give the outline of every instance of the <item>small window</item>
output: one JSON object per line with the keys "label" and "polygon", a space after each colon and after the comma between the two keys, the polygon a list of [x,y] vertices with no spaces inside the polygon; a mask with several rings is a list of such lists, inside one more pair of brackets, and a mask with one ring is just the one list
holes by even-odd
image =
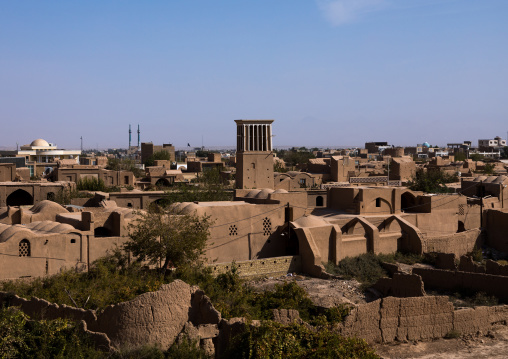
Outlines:
{"label": "small window", "polygon": [[71,244],[76,243],[76,239],[73,238],[73,240],[72,238],[70,242],[73,243]]}
{"label": "small window", "polygon": [[381,207],[381,198],[376,198],[376,207]]}
{"label": "small window", "polygon": [[316,199],[316,207],[322,207],[324,204],[324,200],[322,196],[317,196]]}
{"label": "small window", "polygon": [[130,201],[128,204],[127,202],[127,207],[130,208],[134,207],[133,206],[133,205]]}
{"label": "small window", "polygon": [[265,236],[269,236],[271,234],[272,228],[271,220],[267,217],[266,216],[263,220],[263,233]]}
{"label": "small window", "polygon": [[30,243],[27,239],[23,239],[19,244],[19,257],[29,257],[31,256],[30,249]]}

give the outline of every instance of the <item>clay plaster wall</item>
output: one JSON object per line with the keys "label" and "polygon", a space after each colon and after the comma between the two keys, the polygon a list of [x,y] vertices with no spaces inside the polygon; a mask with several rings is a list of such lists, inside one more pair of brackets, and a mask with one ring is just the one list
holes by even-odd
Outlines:
{"label": "clay plaster wall", "polygon": [[[12,279],[22,277],[37,277],[45,275],[50,275],[58,273],[63,268],[81,268],[86,265],[86,238],[82,237],[80,233],[57,233],[42,235],[35,234],[29,231],[19,231],[7,241],[0,243],[0,279]],[[20,256],[20,243],[23,239],[29,242],[30,256]]]}
{"label": "clay plaster wall", "polygon": [[485,212],[486,230],[486,244],[500,251],[504,252],[508,252],[508,212],[504,210],[488,210]]}
{"label": "clay plaster wall", "polygon": [[421,235],[417,228],[399,216],[392,216],[383,219],[373,218],[377,226],[370,222],[371,218],[357,217],[345,223],[341,220],[328,223],[324,222],[320,225],[312,227],[299,227],[299,221],[292,225],[298,238],[300,247],[300,254],[302,258],[302,267],[304,272],[311,274],[315,271],[320,275],[319,266],[324,262],[332,262],[336,264],[343,258],[352,257],[369,252],[380,253],[391,253],[398,251],[417,253],[422,254],[422,244]]}

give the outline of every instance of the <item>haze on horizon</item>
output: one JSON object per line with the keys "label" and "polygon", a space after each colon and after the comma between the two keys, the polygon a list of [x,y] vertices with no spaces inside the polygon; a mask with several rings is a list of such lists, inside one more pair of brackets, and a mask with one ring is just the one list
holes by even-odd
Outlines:
{"label": "haze on horizon", "polygon": [[185,146],[234,146],[236,132],[235,119],[274,119],[274,146],[357,146],[369,141],[385,141],[397,145],[413,145],[427,141],[433,145],[498,136],[505,138],[508,130],[507,71],[508,55],[508,2],[504,0],[400,0],[216,1],[107,1],[0,1],[0,147],[16,147],[41,137],[63,148],[79,148],[82,135],[84,148],[127,147],[129,123],[133,130],[132,143],[137,144],[137,124],[141,126],[141,140]]}

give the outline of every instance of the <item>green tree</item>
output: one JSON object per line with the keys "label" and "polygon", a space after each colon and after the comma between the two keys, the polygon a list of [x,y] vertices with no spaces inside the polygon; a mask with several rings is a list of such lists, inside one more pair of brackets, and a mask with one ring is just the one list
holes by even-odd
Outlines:
{"label": "green tree", "polygon": [[300,165],[304,165],[307,164],[308,160],[315,157],[313,153],[305,147],[299,148],[293,148],[290,150],[282,150],[276,151],[277,156],[285,161],[288,165],[292,167]]}
{"label": "green tree", "polygon": [[453,192],[444,185],[447,183],[452,183],[458,181],[458,177],[455,175],[450,175],[440,170],[432,170],[428,171],[421,168],[417,170],[415,174],[408,183],[408,187],[412,190],[417,191],[421,191],[429,193],[444,193]]}
{"label": "green tree", "polygon": [[148,212],[139,214],[139,218],[130,225],[130,240],[124,245],[124,249],[131,252],[140,262],[147,261],[154,266],[163,263],[162,268],[164,274],[170,263],[177,267],[198,261],[203,254],[208,239],[211,222],[209,216],[200,216],[194,213],[177,212],[173,207],[164,208],[156,207]]}
{"label": "green tree", "polygon": [[121,170],[125,171],[129,171],[133,172],[133,173],[136,178],[140,178],[144,175],[142,170],[140,168],[136,167],[136,164],[134,160],[129,158],[125,158],[121,159],[117,158],[108,158],[108,164],[105,168],[109,170],[121,171]]}
{"label": "green tree", "polygon": [[489,163],[485,164],[483,172],[484,174],[493,175],[494,173],[495,165],[492,163]]}
{"label": "green tree", "polygon": [[76,184],[76,187],[78,191],[86,190],[89,191],[104,191],[106,190],[106,186],[104,182],[101,178],[89,177],[86,177],[79,179]]}
{"label": "green tree", "polygon": [[149,157],[145,160],[145,163],[144,163],[146,167],[153,166],[155,165],[155,161],[158,160],[165,160],[170,161],[171,159],[171,157],[170,152],[166,151],[162,150],[164,151],[159,151],[155,152]]}
{"label": "green tree", "polygon": [[470,155],[470,159],[476,162],[476,161],[480,161],[484,159],[484,156],[476,153]]}
{"label": "green tree", "polygon": [[456,161],[465,161],[466,159],[466,154],[463,152],[456,152],[454,155],[455,162]]}
{"label": "green tree", "polygon": [[221,201],[229,201],[233,199],[233,191],[226,185],[222,179],[219,168],[214,168],[199,174],[194,183],[188,184],[180,184],[175,186],[166,192],[162,205],[167,206],[173,203],[182,202],[192,202],[196,201],[200,202]]}
{"label": "green tree", "polygon": [[508,146],[506,146],[500,151],[501,153],[501,158],[506,159],[508,159]]}

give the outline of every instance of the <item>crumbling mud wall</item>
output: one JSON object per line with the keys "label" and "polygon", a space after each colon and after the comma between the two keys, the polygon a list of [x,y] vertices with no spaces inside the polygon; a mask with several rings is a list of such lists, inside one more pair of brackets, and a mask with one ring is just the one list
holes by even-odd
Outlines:
{"label": "crumbling mud wall", "polygon": [[472,334],[481,331],[486,332],[493,324],[500,323],[506,324],[508,317],[508,306],[479,307],[455,310],[446,296],[424,296],[412,298],[400,298],[388,297],[366,304],[357,306],[339,327],[341,334],[348,336],[356,336],[364,339],[370,343],[389,343],[395,341],[414,341],[441,338],[453,330],[457,331],[461,334]]}
{"label": "crumbling mud wall", "polygon": [[447,297],[442,296],[430,296],[426,297],[402,298],[387,297],[356,307],[345,320],[340,329],[341,333],[346,336],[355,336],[360,337],[371,343],[378,342],[386,342],[439,338],[444,336],[453,329],[453,305],[449,302]]}
{"label": "crumbling mud wall", "polygon": [[425,268],[413,268],[413,274],[417,274],[421,276],[426,288],[430,288],[448,290],[456,288],[460,288],[469,289],[478,292],[484,292],[489,295],[493,295],[504,301],[508,300],[508,277],[504,276],[494,275],[489,274],[446,270]]}
{"label": "crumbling mud wall", "polygon": [[163,348],[169,348],[185,327],[188,332],[196,332],[196,338],[203,340],[211,339],[217,335],[221,314],[216,311],[206,295],[196,287],[192,287],[184,282],[177,280],[169,284],[163,285],[158,291],[145,293],[129,301],[110,306],[100,313],[90,310],[85,310],[64,305],[60,306],[38,298],[33,298],[29,300],[4,292],[0,292],[0,304],[11,306],[18,306],[24,312],[34,319],[49,319],[66,318],[71,320],[84,322],[84,328],[97,338],[96,345],[105,350],[110,350],[114,348],[136,347],[153,344],[157,344]]}
{"label": "crumbling mud wall", "polygon": [[452,253],[458,256],[464,255],[470,252],[474,249],[475,245],[479,245],[481,240],[481,229],[473,229],[470,230],[450,235],[427,237],[422,239],[423,252],[427,253],[431,252]]}
{"label": "crumbling mud wall", "polygon": [[383,294],[383,296],[404,297],[414,297],[425,296],[424,285],[422,281],[420,276],[416,275],[411,275],[399,273],[393,273],[391,278],[381,278],[374,284],[373,288],[377,290]]}
{"label": "crumbling mud wall", "polygon": [[508,265],[502,265],[490,259],[486,261],[484,265],[474,262],[471,256],[462,256],[457,270],[465,272],[482,273],[500,276],[508,276]]}

